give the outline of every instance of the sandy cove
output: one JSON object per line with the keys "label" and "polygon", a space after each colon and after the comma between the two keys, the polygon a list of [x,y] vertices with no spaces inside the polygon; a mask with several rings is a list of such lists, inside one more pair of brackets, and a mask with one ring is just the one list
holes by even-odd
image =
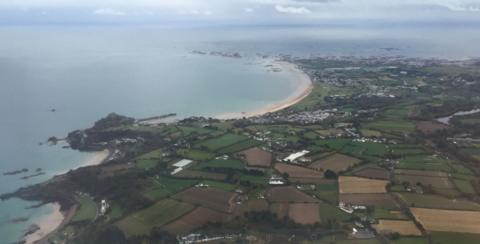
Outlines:
{"label": "sandy cove", "polygon": [[90,166],[93,166],[101,164],[108,159],[108,158],[111,154],[110,150],[106,149],[105,150],[92,153],[92,155],[80,165],[79,166],[78,168]]}
{"label": "sandy cove", "polygon": [[[73,207],[68,211],[64,213],[60,211],[60,205],[57,203],[51,203],[46,206],[51,207],[51,213],[47,215],[42,217],[36,224],[39,228],[38,230],[24,237],[25,244],[32,244],[45,243],[47,236],[53,232],[69,222],[73,217],[76,211],[76,206]],[[76,169],[83,167],[98,165],[102,163],[107,160],[111,153],[109,150],[104,150],[102,151],[94,152],[91,156],[81,163]]]}
{"label": "sandy cove", "polygon": [[284,61],[275,61],[272,63],[276,66],[280,67],[282,71],[287,72],[294,74],[294,78],[291,82],[297,87],[295,91],[287,98],[285,100],[268,105],[265,107],[254,111],[248,112],[242,112],[226,113],[216,116],[217,119],[224,119],[222,120],[245,118],[259,116],[267,113],[276,112],[291,106],[301,101],[308,96],[312,92],[313,88],[313,83],[309,76],[304,72],[296,65],[292,63]]}
{"label": "sandy cove", "polygon": [[61,225],[64,220],[64,216],[60,210],[60,205],[57,203],[52,203],[47,205],[47,206],[51,208],[51,213],[41,218],[36,224],[39,228],[38,230],[30,234],[25,236],[24,239],[26,244],[32,244],[37,242],[55,230]]}

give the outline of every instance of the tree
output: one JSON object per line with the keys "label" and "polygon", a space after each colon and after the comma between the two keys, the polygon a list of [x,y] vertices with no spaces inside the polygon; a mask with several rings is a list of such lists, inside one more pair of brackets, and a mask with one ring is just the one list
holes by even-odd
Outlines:
{"label": "tree", "polygon": [[338,177],[338,176],[334,171],[330,170],[326,170],[324,174],[324,177],[327,179],[337,179]]}

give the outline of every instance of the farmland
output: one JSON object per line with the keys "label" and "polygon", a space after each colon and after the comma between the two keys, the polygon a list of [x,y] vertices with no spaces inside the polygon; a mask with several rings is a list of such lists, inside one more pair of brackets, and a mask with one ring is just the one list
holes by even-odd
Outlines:
{"label": "farmland", "polygon": [[158,200],[173,194],[177,192],[192,186],[197,182],[193,180],[185,180],[167,177],[163,177],[161,178],[152,180],[152,184],[144,191],[144,195],[149,198],[153,200]]}
{"label": "farmland", "polygon": [[379,220],[378,224],[374,225],[374,227],[378,232],[383,233],[398,233],[402,235],[411,236],[418,236],[422,235],[422,234],[413,221],[395,220]]}
{"label": "farmland", "polygon": [[359,177],[345,176],[341,176],[339,179],[339,192],[342,194],[346,194],[369,193],[386,193],[386,186],[388,183],[388,181],[380,180],[368,179]]}
{"label": "farmland", "polygon": [[314,224],[320,222],[319,211],[319,205],[314,203],[293,203],[289,205],[288,215],[290,219],[291,219],[295,222],[303,225]]}
{"label": "farmland", "polygon": [[177,194],[172,197],[172,198],[195,205],[198,205],[215,210],[227,213],[230,213],[234,210],[235,204],[234,202],[237,195],[236,193],[227,192],[219,189],[211,188],[207,188],[193,187]]}
{"label": "farmland", "polygon": [[77,196],[77,201],[78,201],[80,205],[77,210],[72,220],[73,222],[82,221],[90,221],[94,219],[96,217],[97,213],[97,208],[96,204],[92,199],[87,196]]}
{"label": "farmland", "polygon": [[362,169],[358,171],[354,172],[354,175],[360,177],[374,179],[386,180],[390,180],[390,172],[386,170],[381,168],[376,168],[370,167],[368,168]]}
{"label": "farmland", "polygon": [[424,228],[429,231],[443,231],[454,232],[469,233],[480,234],[480,212],[466,211],[444,210],[433,209],[417,208],[412,208],[411,211],[419,223],[421,223]]}
{"label": "farmland", "polygon": [[318,201],[310,196],[292,187],[286,186],[288,187],[279,187],[271,188],[266,194],[267,200],[271,202],[286,202],[307,203],[317,203]]}
{"label": "farmland", "polygon": [[245,137],[234,134],[226,134],[219,137],[211,139],[204,141],[199,144],[198,143],[198,147],[203,148],[205,148],[211,151],[215,151],[237,143],[243,141],[247,140],[247,138]]}
{"label": "farmland", "polygon": [[[109,149],[112,157],[101,165],[79,168],[40,184],[22,189],[11,196],[43,202],[59,202],[63,209],[78,209],[70,222],[59,230],[52,243],[173,243],[191,234],[218,236],[224,238],[211,243],[244,243],[257,241],[263,243],[320,243],[453,243],[471,243],[479,237],[477,216],[480,211],[479,180],[480,130],[474,116],[453,116],[448,125],[438,122],[462,109],[466,111],[478,107],[478,84],[480,63],[425,60],[351,57],[347,59],[311,58],[292,60],[314,79],[314,89],[308,98],[296,106],[272,113],[238,119],[225,120],[214,118],[186,117],[171,123],[145,124],[136,119],[111,113],[91,127],[73,132],[66,138],[72,148],[86,151]],[[107,203],[106,214],[99,213],[102,199]]]}
{"label": "farmland", "polygon": [[388,194],[383,193],[380,193],[376,194],[340,194],[339,197],[339,201],[350,204],[370,206],[374,206],[390,208],[394,208],[398,207],[398,205],[394,199]]}
{"label": "farmland", "polygon": [[336,173],[342,172],[347,170],[351,168],[361,162],[361,160],[356,158],[341,154],[332,154],[334,155],[327,156],[327,157],[316,161],[309,165],[309,167],[324,172],[322,171],[330,170]]}
{"label": "farmland", "polygon": [[273,158],[271,153],[255,147],[256,148],[251,148],[247,150],[238,153],[242,157],[243,157],[246,162],[247,162],[248,166],[265,167],[270,167]]}
{"label": "farmland", "polygon": [[275,165],[275,169],[279,172],[283,174],[288,174],[288,178],[292,181],[297,182],[321,182],[321,179],[324,177],[322,173],[314,170],[299,166],[292,165],[283,163],[278,163],[276,164]]}
{"label": "farmland", "polygon": [[119,221],[116,224],[122,231],[125,235],[129,236],[147,234],[155,227],[160,227],[178,218],[194,209],[194,206],[190,204],[167,199],[168,200],[163,200],[150,207],[130,215]]}
{"label": "farmland", "polygon": [[408,206],[424,208],[446,209],[461,210],[480,210],[480,204],[475,202],[469,201],[464,199],[448,198],[436,195],[424,195],[409,193],[396,193]]}
{"label": "farmland", "polygon": [[197,207],[196,209],[178,219],[163,227],[162,229],[171,233],[177,234],[188,233],[198,228],[203,226],[209,222],[221,222],[228,221],[231,217],[227,214],[202,207]]}
{"label": "farmland", "polygon": [[214,168],[224,168],[239,169],[243,169],[245,166],[243,162],[239,160],[229,160],[215,159],[213,160],[212,160],[202,163],[195,167],[195,169]]}

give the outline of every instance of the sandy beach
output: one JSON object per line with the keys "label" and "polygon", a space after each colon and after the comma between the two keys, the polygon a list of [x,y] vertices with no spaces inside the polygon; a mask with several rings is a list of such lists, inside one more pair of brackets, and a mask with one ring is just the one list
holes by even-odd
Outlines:
{"label": "sandy beach", "polygon": [[110,155],[110,151],[106,149],[105,150],[92,153],[92,155],[83,162],[82,163],[79,167],[83,167],[90,166],[98,165],[105,161]]}
{"label": "sandy beach", "polygon": [[216,116],[216,118],[225,120],[228,119],[237,119],[246,117],[246,118],[250,117],[259,116],[264,114],[278,111],[284,109],[293,105],[301,101],[305,98],[312,92],[313,88],[313,83],[308,75],[300,69],[295,64],[283,61],[274,61],[272,64],[277,67],[278,67],[284,72],[288,72],[294,75],[294,79],[291,81],[296,88],[294,92],[290,96],[284,100],[266,106],[257,110],[246,112],[242,112],[226,113]]}
{"label": "sandy beach", "polygon": [[[46,205],[51,208],[51,213],[41,218],[36,224],[40,228],[32,234],[27,235],[24,239],[26,244],[32,244],[41,240],[54,231],[63,224],[66,224],[71,218],[72,212],[75,213],[75,207],[65,214],[60,211],[60,205],[57,203],[53,203]],[[104,150],[102,151],[94,152],[84,161],[80,163],[77,167],[72,170],[84,167],[98,165],[104,162],[110,155],[110,150]],[[63,174],[68,172],[63,172]]]}
{"label": "sandy beach", "polygon": [[26,244],[32,244],[40,240],[58,228],[62,223],[64,219],[64,216],[60,210],[60,205],[57,203],[52,203],[47,206],[51,208],[51,213],[43,217],[36,223],[39,229],[33,233],[26,235],[24,239]]}

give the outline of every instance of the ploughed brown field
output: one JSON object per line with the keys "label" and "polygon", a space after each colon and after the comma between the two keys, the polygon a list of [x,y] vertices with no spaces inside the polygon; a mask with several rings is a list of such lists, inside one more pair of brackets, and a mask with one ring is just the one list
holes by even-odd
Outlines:
{"label": "ploughed brown field", "polygon": [[394,201],[393,197],[388,194],[384,193],[380,193],[376,194],[340,194],[339,197],[339,201],[349,204],[358,205],[374,206],[381,207],[391,208],[395,208],[399,207],[395,200]]}
{"label": "ploughed brown field", "polygon": [[278,163],[276,164],[275,165],[275,169],[279,171],[279,172],[283,174],[286,173],[289,175],[289,180],[295,182],[299,182],[303,183],[310,182],[321,183],[323,180],[323,173],[314,170],[299,166],[282,163]]}
{"label": "ploughed brown field", "polygon": [[469,211],[447,210],[434,209],[418,208],[411,208],[410,210],[418,222],[428,231],[441,231],[450,232],[471,233],[480,234],[480,211]]}
{"label": "ploughed brown field", "polygon": [[235,205],[236,193],[228,192],[218,189],[212,188],[208,188],[192,187],[182,192],[176,194],[172,198],[193,204],[202,206],[213,210],[225,212],[230,214],[234,209]]}
{"label": "ploughed brown field", "polygon": [[319,204],[317,203],[291,203],[293,204],[289,204],[289,208],[288,213],[289,218],[296,223],[305,225],[314,224],[320,222],[319,209]]}
{"label": "ploughed brown field", "polygon": [[244,213],[249,212],[255,211],[258,212],[263,211],[267,211],[269,210],[269,206],[268,202],[264,199],[251,199],[247,201],[242,203],[242,205],[240,205],[240,207],[235,208],[235,212],[234,214],[238,216],[243,216]]}
{"label": "ploughed brown field", "polygon": [[283,186],[281,187],[274,187],[267,191],[266,196],[267,200],[270,202],[285,202],[306,203],[317,203],[320,201],[298,190],[292,186]]}
{"label": "ploughed brown field", "polygon": [[197,207],[196,209],[171,223],[161,228],[169,233],[176,234],[181,234],[188,233],[194,230],[203,226],[209,222],[226,222],[231,219],[231,215],[217,211],[202,207]]}
{"label": "ploughed brown field", "polygon": [[449,127],[446,125],[441,123],[430,121],[419,121],[421,122],[417,122],[416,126],[417,130],[423,133],[428,135],[429,134],[435,133],[437,131],[446,129]]}
{"label": "ploughed brown field", "polygon": [[257,147],[254,147],[238,153],[238,155],[244,159],[247,163],[248,166],[257,167],[263,167],[267,168],[271,165],[273,157],[271,153],[267,151],[261,149]]}
{"label": "ploughed brown field", "polygon": [[350,176],[340,176],[338,181],[339,183],[339,192],[342,194],[365,193],[386,193],[386,186],[390,181],[382,180],[370,179],[358,177]]}
{"label": "ploughed brown field", "polygon": [[419,230],[413,221],[407,220],[379,220],[379,223],[372,226],[376,229],[376,231],[383,234],[398,233],[402,235],[413,236],[417,236],[422,235],[421,231]]}
{"label": "ploughed brown field", "polygon": [[356,177],[357,176],[367,178],[375,179],[388,180],[390,179],[390,172],[387,170],[380,168],[367,168],[363,169],[354,173]]}
{"label": "ploughed brown field", "polygon": [[274,214],[281,219],[287,217],[296,223],[304,225],[308,225],[313,224],[320,222],[319,209],[319,203],[289,203],[283,202],[285,203],[274,203],[270,205],[270,212]]}
{"label": "ploughed brown field", "polygon": [[315,161],[309,165],[309,167],[322,172],[329,170],[333,171],[337,173],[344,171],[356,165],[361,162],[361,160],[356,158],[341,154],[337,153],[331,155],[321,159]]}

